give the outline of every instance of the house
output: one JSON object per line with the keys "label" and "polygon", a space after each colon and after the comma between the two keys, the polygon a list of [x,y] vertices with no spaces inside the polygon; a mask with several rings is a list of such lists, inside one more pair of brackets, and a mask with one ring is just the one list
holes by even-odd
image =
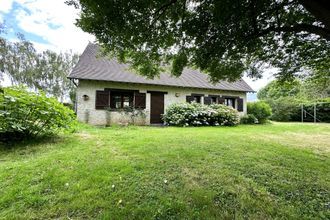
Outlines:
{"label": "house", "polygon": [[97,45],[89,43],[69,77],[77,86],[77,98],[76,109],[78,120],[95,125],[101,125],[119,123],[131,123],[133,116],[128,112],[123,110],[129,107],[137,109],[142,109],[143,114],[133,122],[137,124],[157,124],[162,123],[162,115],[170,104],[181,102],[190,102],[195,101],[204,104],[219,103],[231,106],[236,109],[242,114],[246,114],[247,109],[246,104],[246,92],[254,92],[251,88],[245,81],[241,79],[235,82],[230,82],[222,81],[216,84],[209,83],[207,75],[192,69],[185,69],[180,77],[173,77],[166,73],[161,73],[159,77],[154,79],[148,79],[133,72],[128,65],[117,62],[116,60],[100,56],[99,49]]}

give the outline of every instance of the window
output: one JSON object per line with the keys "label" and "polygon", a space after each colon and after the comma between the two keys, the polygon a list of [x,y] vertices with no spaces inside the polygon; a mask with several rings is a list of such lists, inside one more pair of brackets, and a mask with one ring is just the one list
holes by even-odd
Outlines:
{"label": "window", "polygon": [[230,107],[235,108],[235,98],[225,98],[225,105],[230,106]]}
{"label": "window", "polygon": [[193,96],[193,101],[197,103],[201,103],[201,96]]}
{"label": "window", "polygon": [[209,98],[211,98],[211,104],[217,104],[217,97],[213,96]]}
{"label": "window", "polygon": [[189,103],[193,102],[200,103],[201,103],[201,97],[205,95],[203,94],[191,94],[191,96],[186,96],[186,101]]}
{"label": "window", "polygon": [[218,102],[218,96],[213,95],[209,95],[205,97],[204,98],[204,104],[206,105],[217,104]]}
{"label": "window", "polygon": [[138,91],[132,90],[107,89],[106,89],[102,91],[96,91],[96,95],[95,106],[96,109],[104,110],[105,109],[111,108],[111,110],[121,109],[123,108],[132,107],[140,109],[145,109],[146,107],[146,94],[144,93],[139,93]]}
{"label": "window", "polygon": [[119,109],[129,107],[133,107],[133,99],[134,95],[133,92],[119,91],[111,91],[110,94],[110,107],[113,109]]}

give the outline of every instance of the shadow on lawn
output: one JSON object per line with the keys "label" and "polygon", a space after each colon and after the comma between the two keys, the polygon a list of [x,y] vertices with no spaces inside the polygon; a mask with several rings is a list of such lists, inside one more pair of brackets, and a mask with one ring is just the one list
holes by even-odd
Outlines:
{"label": "shadow on lawn", "polygon": [[64,138],[57,135],[51,135],[47,136],[42,136],[31,138],[18,139],[14,138],[3,141],[0,140],[0,150],[2,153],[6,152],[10,152],[16,150],[21,150],[19,149],[25,150],[28,148],[32,150],[33,148],[37,148],[43,145],[48,144],[56,144],[61,142],[65,139]]}

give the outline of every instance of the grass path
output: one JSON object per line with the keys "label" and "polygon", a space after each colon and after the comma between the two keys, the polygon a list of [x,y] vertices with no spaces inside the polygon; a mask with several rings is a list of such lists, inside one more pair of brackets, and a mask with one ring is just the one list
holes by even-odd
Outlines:
{"label": "grass path", "polygon": [[330,219],[330,124],[273,123],[268,125],[256,126],[182,128],[132,127],[97,128],[82,125],[77,133],[64,135],[37,143],[27,143],[8,149],[0,146],[0,219],[37,219],[54,218],[65,219],[69,218],[76,219],[94,218],[105,219],[221,219],[243,218],[260,219],[280,218],[289,219]]}

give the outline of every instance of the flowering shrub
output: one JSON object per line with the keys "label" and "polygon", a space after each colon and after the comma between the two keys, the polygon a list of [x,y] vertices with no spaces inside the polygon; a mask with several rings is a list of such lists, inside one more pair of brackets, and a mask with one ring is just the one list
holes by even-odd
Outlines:
{"label": "flowering shrub", "polygon": [[239,123],[239,119],[238,112],[233,108],[218,104],[210,105],[209,106],[196,103],[175,103],[168,107],[166,112],[163,116],[163,120],[167,125],[182,126],[230,126],[235,125]]}
{"label": "flowering shrub", "polygon": [[45,97],[47,96],[42,93],[38,94],[28,91],[23,87],[9,87],[0,92],[0,141],[11,141],[32,138],[39,136],[54,134],[60,131],[72,129],[75,122],[75,115],[73,111],[59,102],[54,98]]}

